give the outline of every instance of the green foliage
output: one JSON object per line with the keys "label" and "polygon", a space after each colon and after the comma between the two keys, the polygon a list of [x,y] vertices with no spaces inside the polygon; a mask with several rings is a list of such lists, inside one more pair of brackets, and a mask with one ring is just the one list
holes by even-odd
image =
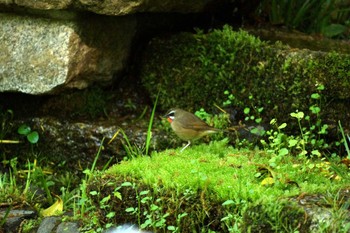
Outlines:
{"label": "green foliage", "polygon": [[[304,210],[290,199],[304,193],[324,193],[328,190],[334,194],[343,185],[347,185],[347,178],[333,180],[329,179],[334,171],[333,166],[339,169],[339,173],[346,172],[346,168],[334,163],[331,167],[323,162],[306,160],[305,157],[279,156],[273,153],[267,153],[260,151],[249,151],[237,150],[226,145],[227,141],[221,141],[203,145],[194,146],[180,154],[175,150],[169,150],[159,153],[153,153],[151,157],[139,157],[121,163],[110,168],[103,177],[115,176],[116,182],[123,185],[114,185],[114,191],[103,193],[107,197],[114,197],[115,208],[108,211],[117,212],[125,210],[128,216],[135,216],[130,221],[137,222],[143,229],[157,231],[173,230],[179,232],[197,231],[202,228],[206,231],[227,232],[266,232],[262,229],[280,232],[304,231],[310,228],[310,219],[305,220]],[[264,185],[261,178],[262,168],[266,168],[275,181],[270,185]],[[341,216],[342,208],[336,206],[331,210]],[[337,229],[333,226],[327,225],[325,229]],[[340,218],[331,220],[337,222],[341,223]],[[136,202],[130,200],[134,195]],[[199,200],[199,209],[195,206]],[[126,183],[125,179],[133,181]],[[181,217],[180,221],[174,220]]]}
{"label": "green foliage", "polygon": [[348,143],[350,143],[350,137],[348,134],[346,138],[342,125],[340,121],[338,121],[339,129],[341,133],[342,137],[342,141],[344,145],[347,155],[347,158],[350,159],[350,151]]}
{"label": "green foliage", "polygon": [[215,114],[215,115],[207,113],[204,109],[205,108],[201,108],[201,109],[195,112],[196,117],[197,116],[204,121],[209,125],[216,128],[221,129],[225,129],[228,127],[229,121],[229,115],[226,113],[221,112],[220,114]]}
{"label": "green foliage", "polygon": [[[154,200],[154,196],[152,194],[149,190],[138,191],[136,184],[131,184],[130,182],[126,182],[121,185],[124,186],[128,186],[136,189],[136,198],[138,205],[137,207],[129,207],[125,209],[125,212],[136,216],[138,224],[140,225],[141,229],[151,229],[155,231],[162,229],[164,230],[166,226],[166,219],[169,215],[169,213],[162,214],[163,210],[162,209],[165,203],[162,203],[162,199],[158,198],[159,199]],[[144,222],[141,221],[144,220]]]}
{"label": "green foliage", "polygon": [[[241,66],[237,61],[237,54],[244,53],[254,60],[254,55],[250,53],[252,49],[259,53],[263,44],[260,40],[244,31],[235,32],[229,27],[224,27],[223,30],[215,30],[208,34],[198,31],[196,35],[184,34],[178,37],[174,38],[173,44],[162,43],[160,49],[167,49],[167,55],[157,54],[154,60],[144,66],[143,78],[144,84],[151,93],[156,93],[160,90],[160,97],[159,102],[163,109],[168,109],[175,106],[180,106],[189,110],[193,110],[201,106],[210,106],[211,109],[214,103],[218,100],[219,94],[228,87],[235,85],[235,81],[228,85],[229,80],[233,79],[239,73],[241,69],[248,70],[248,67]],[[153,69],[153,62],[156,64],[167,63],[172,64],[172,73],[163,68]],[[157,46],[151,48],[156,52]],[[155,42],[160,44],[160,41]],[[185,102],[184,97],[187,97]]]}
{"label": "green foliage", "polygon": [[149,149],[151,144],[152,134],[152,129],[154,117],[155,112],[157,105],[159,94],[159,92],[157,96],[158,97],[156,97],[152,111],[150,118],[148,127],[147,132],[146,142],[145,149],[145,154],[146,156],[149,155]]}
{"label": "green foliage", "polygon": [[[337,144],[336,142],[329,144],[324,137],[328,135],[328,125],[323,123],[321,117],[322,93],[324,89],[324,85],[319,85],[316,92],[310,95],[310,97],[314,102],[309,108],[309,115],[305,115],[305,113],[301,111],[297,111],[290,113],[292,120],[296,119],[300,134],[291,134],[285,131],[289,125],[286,122],[279,124],[275,118],[270,121],[271,129],[262,132],[261,136],[267,135],[267,139],[261,139],[260,142],[268,152],[274,153],[279,156],[284,156],[288,154],[303,156],[307,155],[309,156],[324,157],[324,152],[329,152],[328,150],[332,148],[334,150]],[[245,114],[249,114],[249,108],[245,108]],[[256,129],[254,127],[251,131]]]}
{"label": "green foliage", "polygon": [[130,141],[129,138],[124,131],[125,130],[120,129],[120,131],[123,137],[122,144],[123,147],[127,155],[127,157],[123,158],[126,160],[135,158],[143,155],[145,151],[145,147],[137,144]]}
{"label": "green foliage", "polygon": [[248,207],[243,216],[242,232],[297,232],[301,227],[308,228],[304,225],[310,225],[310,220],[306,220],[301,226],[300,224],[300,220],[303,219],[306,213],[302,208],[292,203],[283,202],[278,205],[273,204],[275,203],[261,204],[257,203]]}
{"label": "green foliage", "polygon": [[[223,106],[232,106],[240,113],[244,114],[244,109],[248,107],[251,113],[245,117],[254,117],[262,123],[268,124],[270,118],[276,118],[281,122],[288,122],[289,116],[285,113],[295,109],[306,113],[314,101],[310,96],[318,92],[317,88],[322,85],[327,91],[322,94],[322,101],[326,106],[330,101],[342,104],[349,96],[350,83],[349,78],[350,56],[337,53],[311,53],[307,51],[299,50],[294,53],[289,48],[278,43],[272,45],[262,41],[244,31],[234,31],[226,25],[222,30],[213,30],[206,34],[200,31],[194,35],[185,33],[174,36],[167,40],[160,38],[155,38],[146,52],[145,61],[141,70],[141,76],[144,85],[154,100],[159,90],[159,107],[164,111],[173,107],[180,107],[193,112],[198,109],[203,108],[208,112],[214,112],[215,104],[219,103]],[[321,111],[332,119],[339,119],[339,113],[340,106],[336,109],[331,105]],[[319,111],[315,107],[312,111]]]}
{"label": "green foliage", "polygon": [[261,15],[267,14],[271,23],[277,25],[284,25],[290,28],[299,30],[310,33],[322,33],[324,36],[331,37],[343,35],[344,36],[348,29],[349,24],[350,8],[349,6],[345,7],[341,5],[341,1],[333,0],[311,0],[307,1],[289,0],[263,0],[258,11]]}

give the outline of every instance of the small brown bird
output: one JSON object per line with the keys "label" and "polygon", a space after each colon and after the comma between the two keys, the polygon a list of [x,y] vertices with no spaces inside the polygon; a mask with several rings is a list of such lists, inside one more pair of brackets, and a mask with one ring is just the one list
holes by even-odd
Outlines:
{"label": "small brown bird", "polygon": [[173,130],[179,138],[189,142],[186,146],[181,149],[181,152],[190,145],[192,140],[198,139],[209,134],[220,132],[221,130],[210,126],[193,114],[181,109],[176,108],[169,110],[165,116],[170,123]]}

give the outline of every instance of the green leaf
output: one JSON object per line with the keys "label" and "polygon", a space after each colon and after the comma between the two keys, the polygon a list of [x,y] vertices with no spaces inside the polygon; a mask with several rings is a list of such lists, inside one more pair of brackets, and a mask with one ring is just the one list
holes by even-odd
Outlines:
{"label": "green leaf", "polygon": [[34,144],[38,142],[39,138],[39,135],[37,131],[32,131],[34,132],[31,132],[27,135],[27,139],[30,143]]}
{"label": "green leaf", "polygon": [[289,145],[287,146],[292,147],[293,147],[297,145],[298,141],[299,140],[293,139],[292,139],[288,141]]}
{"label": "green leaf", "polygon": [[28,125],[24,124],[19,127],[17,132],[22,135],[28,135],[31,131],[31,129]]}
{"label": "green leaf", "polygon": [[324,85],[320,85],[317,87],[318,88],[316,89],[321,91],[325,89]]}
{"label": "green leaf", "polygon": [[167,226],[167,230],[171,231],[175,231],[176,230],[175,226]]}
{"label": "green leaf", "polygon": [[278,128],[279,129],[283,129],[288,125],[286,123],[282,123]]}
{"label": "green leaf", "polygon": [[149,192],[149,190],[143,190],[145,191],[141,191],[139,195],[147,195]]}
{"label": "green leaf", "polygon": [[308,109],[310,109],[312,113],[317,114],[321,111],[320,107],[316,106],[312,106]]}
{"label": "green leaf", "polygon": [[280,156],[284,156],[288,154],[289,152],[287,148],[281,148],[279,151],[278,155]]}
{"label": "green leaf", "polygon": [[312,99],[319,99],[321,97],[320,94],[316,93],[313,93],[311,96]]}
{"label": "green leaf", "polygon": [[188,215],[186,212],[178,215],[178,219],[180,219]]}
{"label": "green leaf", "polygon": [[114,217],[115,216],[115,212],[110,212],[105,216],[110,219]]}
{"label": "green leaf", "polygon": [[295,118],[300,119],[304,118],[304,113],[302,112],[294,112],[296,113],[291,113],[290,115]]}
{"label": "green leaf", "polygon": [[116,191],[114,193],[114,197],[119,198],[117,199],[122,200],[122,194],[120,192]]}
{"label": "green leaf", "polygon": [[236,203],[232,200],[226,200],[222,205],[224,206],[233,204]]}
{"label": "green leaf", "polygon": [[99,193],[96,191],[90,191],[90,195],[95,196]]}
{"label": "green leaf", "polygon": [[246,107],[244,110],[244,114],[246,114],[246,115],[250,113],[250,108]]}
{"label": "green leaf", "polygon": [[331,24],[327,26],[322,28],[322,32],[325,36],[329,37],[333,37],[339,35],[343,33],[347,30],[347,27],[343,25],[339,24]]}
{"label": "green leaf", "polygon": [[109,201],[111,197],[110,196],[109,194],[108,196],[104,197],[101,201],[100,199],[100,203],[105,203]]}
{"label": "green leaf", "polygon": [[132,186],[132,183],[130,182],[125,182],[121,184],[121,186],[126,187]]}
{"label": "green leaf", "polygon": [[124,210],[129,213],[135,211],[135,208],[131,207],[127,208]]}
{"label": "green leaf", "polygon": [[271,125],[273,125],[277,123],[277,121],[274,117],[270,122]]}
{"label": "green leaf", "polygon": [[327,134],[328,125],[326,124],[324,124],[321,129],[318,133],[321,134]]}

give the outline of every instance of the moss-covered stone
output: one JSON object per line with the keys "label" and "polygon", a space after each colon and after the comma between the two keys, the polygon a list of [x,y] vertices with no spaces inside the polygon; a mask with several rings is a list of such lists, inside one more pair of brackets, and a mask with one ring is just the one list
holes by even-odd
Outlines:
{"label": "moss-covered stone", "polygon": [[[310,166],[313,162],[288,156],[278,159],[273,154],[260,151],[250,151],[238,150],[228,146],[225,141],[218,141],[205,145],[199,145],[188,148],[181,153],[177,150],[168,150],[157,153],[152,153],[151,157],[143,156],[117,164],[90,180],[88,193],[95,193],[91,197],[100,214],[99,218],[102,224],[108,222],[118,225],[126,222],[138,224],[141,228],[155,232],[164,232],[171,227],[177,228],[179,232],[293,232],[297,230],[301,232],[310,232],[310,218],[298,203],[298,195],[301,199],[307,193],[322,193],[329,192],[332,197],[343,187],[349,187],[346,178],[337,181],[329,179],[329,175],[322,174],[316,164],[310,171]],[[264,176],[260,168],[268,168],[273,173],[274,181],[267,185],[263,183]],[[336,204],[335,212],[340,211],[341,207]],[[334,166],[343,171],[344,167],[334,164]],[[330,208],[328,203],[324,208]],[[111,213],[115,213],[111,219]],[[348,223],[347,219],[344,224]]]}
{"label": "moss-covered stone", "polygon": [[322,85],[326,88],[321,94],[322,98],[317,102],[329,121],[334,122],[341,120],[349,128],[348,118],[350,114],[347,104],[350,98],[350,56],[334,52],[330,53],[296,49],[277,43],[264,42],[242,30],[234,31],[228,25],[221,30],[214,30],[206,34],[200,32],[196,34],[184,33],[165,38],[154,38],[145,53],[144,61],[141,70],[141,74],[144,85],[153,98],[160,92],[159,105],[165,110],[175,106],[193,110],[203,107],[210,110],[217,104],[221,106],[228,99],[224,93],[225,89],[235,97],[231,105],[242,112],[243,108],[249,106],[265,107],[262,116],[267,121],[273,118],[278,118],[279,122],[290,121],[289,114],[297,110],[308,112],[311,105],[315,104],[315,100],[310,98],[311,94],[319,92],[318,87]]}

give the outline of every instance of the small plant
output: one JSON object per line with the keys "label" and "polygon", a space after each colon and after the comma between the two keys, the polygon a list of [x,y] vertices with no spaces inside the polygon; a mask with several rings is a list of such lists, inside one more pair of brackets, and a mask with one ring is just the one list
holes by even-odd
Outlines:
{"label": "small plant", "polygon": [[93,207],[91,203],[91,201],[88,196],[88,191],[87,184],[93,177],[95,170],[97,161],[99,157],[103,147],[104,139],[106,138],[103,138],[99,147],[98,152],[97,152],[92,165],[90,169],[86,169],[82,172],[85,174],[85,177],[80,185],[79,189],[79,193],[80,195],[77,203],[79,211],[80,217],[84,218],[85,214],[87,214]]}
{"label": "small plant", "polygon": [[136,185],[129,182],[125,182],[121,185],[131,187],[136,190],[136,199],[138,203],[136,207],[129,207],[125,209],[126,212],[133,215],[136,215],[138,223],[141,229],[151,229],[156,232],[161,229],[165,230],[167,226],[166,223],[166,218],[171,214],[167,213],[163,214],[163,208],[164,204],[161,198],[156,199],[155,200],[150,190],[139,191]]}
{"label": "small plant", "polygon": [[122,140],[122,145],[126,153],[127,157],[123,159],[126,159],[124,160],[136,158],[143,155],[145,150],[145,148],[144,146],[140,146],[135,143],[132,144],[129,139],[124,130],[120,129],[120,131],[122,135],[124,140]]}
{"label": "small plant", "polygon": [[242,200],[233,200],[229,199],[231,200],[226,200],[222,205],[225,209],[227,211],[227,215],[220,220],[226,227],[229,233],[230,232],[241,232],[240,230],[240,226],[242,223],[242,214],[246,208],[248,206],[247,205],[246,201]]}
{"label": "small plant", "polygon": [[24,124],[19,127],[17,132],[21,135],[26,136],[27,140],[32,144],[36,144],[37,143],[39,139],[39,135],[37,131],[32,131],[32,130],[29,125]]}
{"label": "small plant", "polygon": [[272,119],[270,122],[270,125],[275,128],[273,128],[267,131],[266,130],[266,134],[268,141],[267,143],[265,139],[261,139],[260,141],[267,151],[267,152],[274,153],[279,156],[283,156],[289,153],[288,149],[288,136],[282,131],[287,125],[286,123],[278,124],[276,119]]}
{"label": "small plant", "polygon": [[133,146],[129,139],[124,130],[120,129],[116,134],[120,132],[121,132],[122,135],[124,140],[122,140],[122,144],[124,149],[125,150],[127,155],[126,159],[130,159],[144,155],[149,155],[150,145],[151,147],[152,131],[154,117],[159,95],[157,95],[151,114],[148,125],[145,144],[141,146],[138,145],[134,143]]}
{"label": "small plant", "polygon": [[189,215],[185,212],[186,213],[181,213],[177,215],[176,222],[177,226],[172,226],[174,225],[168,226],[167,225],[167,230],[168,230],[175,233],[175,232],[178,233],[176,232],[181,232],[181,227],[180,229],[181,224],[181,220],[185,217]]}
{"label": "small plant", "polygon": [[348,134],[347,137],[346,137],[342,126],[340,121],[338,121],[339,128],[342,135],[342,139],[345,149],[347,153],[347,158],[350,159],[350,151],[348,142],[349,144],[350,142],[350,138]]}
{"label": "small plant", "polygon": [[157,105],[159,95],[159,91],[158,94],[155,100],[154,104],[150,118],[148,127],[146,141],[145,150],[145,154],[146,156],[149,155],[149,150],[151,142],[152,136],[152,129],[154,117],[155,112]]}
{"label": "small plant", "polygon": [[229,117],[227,113],[223,112],[215,115],[207,113],[204,109],[205,108],[201,108],[201,109],[195,112],[195,115],[204,121],[209,125],[219,129],[223,129],[223,130],[227,128],[229,123]]}
{"label": "small plant", "polygon": [[[252,121],[257,124],[261,124],[262,123],[262,119],[261,114],[263,112],[264,108],[262,107],[257,107],[252,104],[251,105],[253,106],[249,107],[245,107],[243,111],[245,116],[245,119],[243,120],[247,121],[245,122]],[[253,102],[254,98],[253,95],[250,95],[249,98],[249,102]]]}

